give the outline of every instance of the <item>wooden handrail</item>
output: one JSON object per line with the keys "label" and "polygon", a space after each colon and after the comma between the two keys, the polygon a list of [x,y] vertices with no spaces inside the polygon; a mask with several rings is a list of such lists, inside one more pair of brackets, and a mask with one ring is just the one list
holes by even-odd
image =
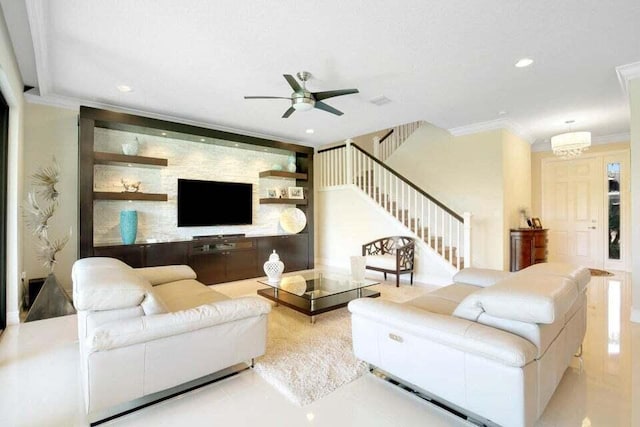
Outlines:
{"label": "wooden handrail", "polygon": [[346,144],[342,144],[333,147],[322,149],[317,151],[317,154],[334,150],[346,147]]}
{"label": "wooden handrail", "polygon": [[380,139],[379,143],[381,143],[385,141],[390,135],[394,133],[394,129],[392,128]]}
{"label": "wooden handrail", "polygon": [[[445,205],[441,202],[418,187],[413,183],[402,175],[379,160],[372,156],[356,144],[351,142],[351,145],[382,167],[396,176],[412,188],[435,204],[460,222],[464,222],[463,217],[452,210]],[[334,147],[326,150],[327,151],[338,147]]]}

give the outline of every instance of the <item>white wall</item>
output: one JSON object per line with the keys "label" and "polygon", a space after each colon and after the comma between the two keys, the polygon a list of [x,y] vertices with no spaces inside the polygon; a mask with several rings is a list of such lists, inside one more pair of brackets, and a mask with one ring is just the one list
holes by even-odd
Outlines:
{"label": "white wall", "polygon": [[[71,267],[77,256],[78,172],[78,143],[77,110],[27,103],[25,104],[24,155],[24,174],[25,180],[21,200],[22,204],[27,198],[27,194],[34,189],[30,178],[39,168],[51,165],[54,156],[61,168],[60,182],[57,187],[59,194],[59,204],[55,214],[49,223],[49,238],[61,238],[71,231],[72,237],[65,247],[57,256],[57,263],[54,271],[58,280],[67,290],[71,290]],[[37,257],[37,240],[25,223],[23,232],[24,238],[23,253],[23,267],[28,279],[47,276],[48,270]]]}
{"label": "white wall", "polygon": [[479,267],[501,269],[506,267],[504,258],[505,244],[504,234],[503,179],[503,131],[498,130],[457,137],[453,137],[449,132],[429,124],[424,124],[408,138],[386,162],[390,166],[459,214],[466,212],[472,212],[472,266]]}
{"label": "white wall", "polygon": [[[382,237],[407,234],[406,229],[383,209],[354,187],[346,186],[327,190],[318,191],[316,197],[316,222],[319,231],[316,240],[317,245],[316,258],[317,263],[331,266],[338,269],[348,270],[350,266],[350,256],[361,255],[361,245]],[[422,250],[418,247],[416,255],[416,271],[415,280],[422,283],[449,284],[452,276],[452,270],[446,266],[440,258],[427,249]],[[367,277],[377,279],[382,278],[382,273],[367,271]],[[410,275],[402,275],[401,280],[408,280]]]}
{"label": "white wall", "polygon": [[7,274],[6,278],[7,288],[7,324],[15,324],[19,322],[20,276],[22,269],[22,260],[20,256],[22,252],[22,218],[19,207],[20,203],[19,198],[22,191],[22,154],[23,134],[24,98],[22,94],[22,81],[7,28],[2,11],[0,9],[0,89],[9,106],[9,147],[7,177]]}
{"label": "white wall", "polygon": [[6,260],[7,264],[6,281],[7,291],[6,295],[7,303],[7,323],[14,324],[19,323],[20,273],[22,269],[22,263],[20,255],[22,250],[22,218],[20,214],[19,201],[22,186],[23,164],[22,156],[24,100],[22,95],[23,85],[3,14],[0,9],[0,89],[10,108],[9,126],[8,177],[7,200],[7,234],[6,247],[7,253]]}
{"label": "white wall", "polygon": [[631,153],[631,196],[632,204],[631,208],[632,226],[632,280],[633,294],[632,321],[640,323],[640,225],[639,221],[640,217],[640,77],[629,82],[630,111]]}
{"label": "white wall", "polygon": [[510,229],[519,227],[520,219],[519,209],[524,208],[530,213],[532,204],[531,151],[531,147],[529,143],[510,133],[509,131],[503,130],[503,165],[504,199],[503,257],[505,269],[509,266],[510,260]]}

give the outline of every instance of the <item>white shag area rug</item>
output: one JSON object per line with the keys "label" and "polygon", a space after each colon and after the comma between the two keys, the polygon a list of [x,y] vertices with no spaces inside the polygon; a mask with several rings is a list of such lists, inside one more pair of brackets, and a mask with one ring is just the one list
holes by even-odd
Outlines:
{"label": "white shag area rug", "polygon": [[[311,324],[309,317],[283,306],[274,307],[269,315],[267,348],[265,355],[257,359],[254,370],[263,378],[293,402],[304,406],[330,393],[339,387],[352,381],[367,372],[367,364],[357,359],[353,354],[351,334],[351,317],[346,307],[316,316],[316,324]],[[416,286],[395,288],[391,285],[382,284],[370,288],[381,291],[381,298],[398,302],[402,302],[427,292],[430,289]]]}

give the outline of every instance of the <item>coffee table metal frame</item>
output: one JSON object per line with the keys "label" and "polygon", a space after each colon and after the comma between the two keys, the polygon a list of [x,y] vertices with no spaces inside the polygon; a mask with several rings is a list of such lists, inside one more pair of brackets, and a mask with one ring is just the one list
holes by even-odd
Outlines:
{"label": "coffee table metal frame", "polygon": [[[315,323],[316,315],[344,307],[352,300],[364,297],[380,297],[380,292],[366,288],[380,283],[375,281],[369,280],[359,283],[352,281],[348,275],[330,272],[313,270],[286,277],[298,279],[298,286],[295,293],[280,282],[273,283],[265,279],[257,282],[269,286],[269,288],[259,289],[256,293],[270,300],[309,316],[311,323]],[[306,289],[301,289],[302,279],[306,282]]]}

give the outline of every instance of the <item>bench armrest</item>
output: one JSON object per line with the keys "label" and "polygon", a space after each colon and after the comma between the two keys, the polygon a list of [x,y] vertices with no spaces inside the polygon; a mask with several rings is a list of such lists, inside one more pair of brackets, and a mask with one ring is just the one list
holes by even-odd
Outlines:
{"label": "bench armrest", "polygon": [[[535,345],[516,335],[494,328],[463,319],[434,313],[414,307],[383,300],[378,300],[363,298],[349,302],[348,308],[354,317],[360,316],[365,319],[385,326],[394,329],[394,333],[400,337],[404,334],[416,336],[454,348],[464,352],[477,355],[512,367],[522,367],[533,361],[537,353]],[[354,335],[354,341],[358,338]]]}
{"label": "bench armrest", "polygon": [[200,306],[182,311],[120,320],[107,323],[95,329],[87,339],[87,348],[90,353],[108,350],[151,341],[225,323],[268,314],[271,309],[271,305],[260,298],[252,296],[226,300]]}

